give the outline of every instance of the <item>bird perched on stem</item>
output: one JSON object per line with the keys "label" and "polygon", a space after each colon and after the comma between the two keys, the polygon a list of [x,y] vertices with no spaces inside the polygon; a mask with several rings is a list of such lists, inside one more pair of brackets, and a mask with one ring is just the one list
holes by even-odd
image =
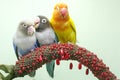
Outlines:
{"label": "bird perched on stem", "polygon": [[[50,23],[47,17],[41,15],[39,16],[38,16],[35,23],[37,23],[35,27],[36,29],[36,30],[35,34],[38,41],[38,45],[39,47],[44,45],[48,45],[53,43],[57,43],[58,41],[57,37],[53,29],[52,28]],[[53,60],[51,61],[50,62],[46,64],[46,68],[48,73],[50,76],[51,77],[53,78],[54,77],[54,73],[55,61]]]}
{"label": "bird perched on stem", "polygon": [[[20,22],[18,26],[15,34],[13,38],[13,44],[14,50],[16,54],[18,60],[23,56],[24,56],[30,52],[30,51],[34,50],[37,46],[35,34],[34,21],[30,20],[24,20]],[[34,77],[35,75],[35,71],[32,71],[29,75],[30,77]]]}
{"label": "bird perched on stem", "polygon": [[[59,41],[59,43],[69,43],[76,44],[76,28],[72,19],[69,14],[68,8],[67,4],[63,3],[57,3],[54,7],[53,14],[52,12],[52,17],[50,21],[54,30],[56,33],[58,37]],[[71,69],[72,69],[72,65],[73,66],[71,62],[69,66],[70,68]],[[56,59],[56,64],[58,62]]]}

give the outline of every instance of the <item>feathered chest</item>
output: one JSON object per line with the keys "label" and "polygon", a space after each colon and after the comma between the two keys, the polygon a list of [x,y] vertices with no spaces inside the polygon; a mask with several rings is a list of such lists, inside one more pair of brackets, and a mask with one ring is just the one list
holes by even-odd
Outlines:
{"label": "feathered chest", "polygon": [[64,22],[53,22],[52,25],[54,29],[54,30],[59,31],[65,31],[69,29],[70,29],[71,24],[69,23],[71,22],[68,21]]}
{"label": "feathered chest", "polygon": [[55,35],[53,30],[50,28],[46,29],[44,31],[38,32],[35,33],[37,39],[41,45],[45,44],[49,44],[53,43],[55,39]]}
{"label": "feathered chest", "polygon": [[18,48],[22,49],[23,50],[29,49],[34,46],[36,42],[36,38],[34,34],[33,36],[21,36],[23,37],[15,36],[14,38],[14,42]]}

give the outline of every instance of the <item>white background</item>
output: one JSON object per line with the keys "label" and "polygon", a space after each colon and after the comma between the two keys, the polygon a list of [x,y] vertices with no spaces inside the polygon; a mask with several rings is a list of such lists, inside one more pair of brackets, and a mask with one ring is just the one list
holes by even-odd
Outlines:
{"label": "white background", "polygon": [[[120,78],[120,64],[119,60],[120,56],[120,0],[62,0],[35,0],[0,0],[0,50],[0,64],[15,64],[15,63],[17,59],[15,54],[13,50],[12,41],[13,36],[16,30],[16,28],[19,22],[20,21],[25,18],[30,18],[38,15],[42,15],[46,16],[50,19],[52,14],[53,8],[54,5],[58,2],[64,2],[68,4],[70,15],[73,19],[76,26],[77,31],[77,35],[78,45],[84,47],[93,52],[101,59],[102,59],[107,66],[109,66],[111,71],[119,78]],[[97,80],[99,79],[95,78],[91,72],[90,73],[89,75],[85,75],[85,71],[86,67],[83,67],[82,70],[78,70],[77,67],[78,62],[74,61],[73,63],[74,65],[73,70],[69,70],[69,63],[72,61],[62,61],[60,66],[56,66],[55,69],[55,75],[54,79],[50,78],[46,71],[45,66],[44,66],[40,69],[37,70],[37,74],[34,79],[37,80]],[[28,77],[30,76],[26,76],[23,78],[17,78],[13,80],[33,80],[33,78]]]}

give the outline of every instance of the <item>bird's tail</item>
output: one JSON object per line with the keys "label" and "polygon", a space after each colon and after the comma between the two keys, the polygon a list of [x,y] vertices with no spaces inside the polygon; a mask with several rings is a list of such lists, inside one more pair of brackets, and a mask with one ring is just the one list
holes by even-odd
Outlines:
{"label": "bird's tail", "polygon": [[52,61],[46,64],[46,68],[49,75],[49,76],[53,78],[54,76],[54,70],[55,64],[55,60],[52,60]]}
{"label": "bird's tail", "polygon": [[36,71],[32,71],[29,75],[30,77],[34,77],[36,73]]}

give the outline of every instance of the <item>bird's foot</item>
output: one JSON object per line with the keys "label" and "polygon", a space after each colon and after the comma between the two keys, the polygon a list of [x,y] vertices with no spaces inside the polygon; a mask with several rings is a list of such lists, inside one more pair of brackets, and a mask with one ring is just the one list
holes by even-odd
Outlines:
{"label": "bird's foot", "polygon": [[72,42],[68,41],[67,43],[70,44],[74,44]]}
{"label": "bird's foot", "polygon": [[59,41],[58,44],[59,44],[63,42]]}

